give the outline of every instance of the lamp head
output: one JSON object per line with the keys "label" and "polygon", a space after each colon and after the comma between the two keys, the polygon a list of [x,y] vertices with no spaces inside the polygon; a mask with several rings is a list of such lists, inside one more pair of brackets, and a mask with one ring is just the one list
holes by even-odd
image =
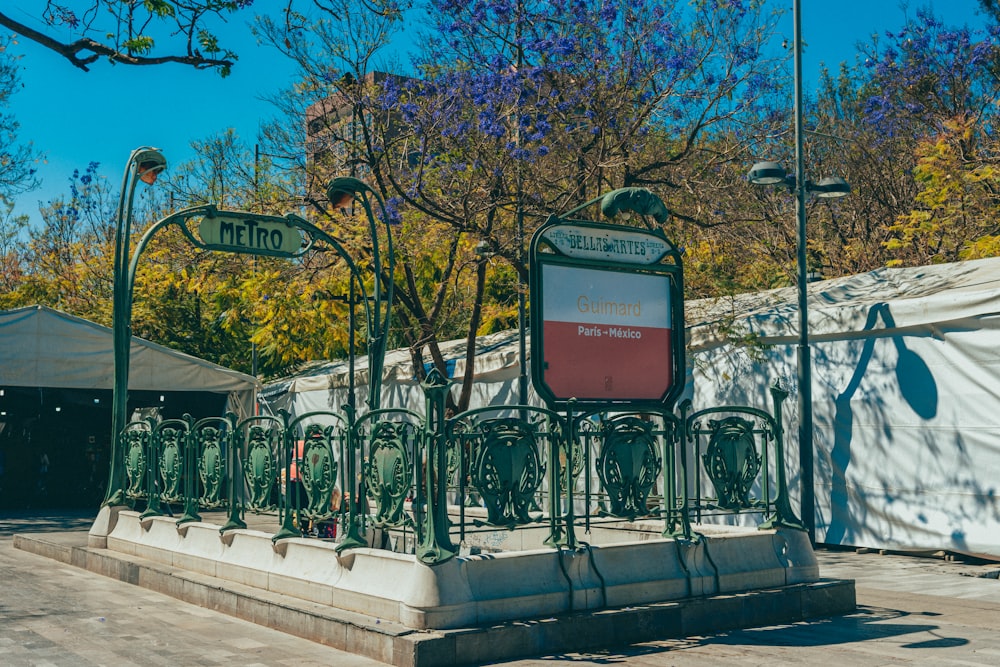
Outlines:
{"label": "lamp head", "polygon": [[814,188],[817,197],[822,198],[839,198],[845,196],[851,192],[850,184],[844,179],[840,177],[828,177],[819,181]]}
{"label": "lamp head", "polygon": [[355,195],[371,189],[364,182],[352,177],[339,177],[332,180],[327,188],[327,195],[328,199],[335,208],[345,208],[353,199]]}
{"label": "lamp head", "polygon": [[156,180],[159,174],[166,168],[167,164],[166,159],[158,149],[152,148],[148,148],[138,152],[133,159],[136,166],[136,173],[139,180],[149,185],[153,184]]}
{"label": "lamp head", "polygon": [[635,212],[639,214],[652,216],[657,223],[663,224],[669,219],[670,213],[660,198],[649,190],[645,188],[630,187],[617,189],[605,195],[601,200],[601,212],[608,217],[613,217],[619,213]]}
{"label": "lamp head", "polygon": [[748,180],[755,185],[769,185],[782,184],[787,181],[787,174],[785,170],[779,163],[771,161],[763,161],[755,164],[748,174]]}

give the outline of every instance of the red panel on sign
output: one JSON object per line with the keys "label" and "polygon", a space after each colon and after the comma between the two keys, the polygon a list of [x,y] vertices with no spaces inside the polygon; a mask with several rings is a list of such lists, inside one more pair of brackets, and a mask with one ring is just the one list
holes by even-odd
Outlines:
{"label": "red panel on sign", "polygon": [[572,398],[583,400],[657,400],[664,396],[672,385],[673,377],[671,346],[671,328],[661,328],[544,321],[545,360],[544,382],[557,398],[565,400]]}

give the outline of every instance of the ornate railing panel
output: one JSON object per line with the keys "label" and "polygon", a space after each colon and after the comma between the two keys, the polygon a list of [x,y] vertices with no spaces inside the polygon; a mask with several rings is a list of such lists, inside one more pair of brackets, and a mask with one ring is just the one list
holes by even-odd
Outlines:
{"label": "ornate railing panel", "polygon": [[637,517],[651,514],[647,501],[662,468],[662,460],[651,431],[651,423],[634,416],[624,416],[607,421],[602,426],[601,431],[603,442],[596,460],[597,474],[608,497],[611,515],[632,520]]}
{"label": "ornate railing panel", "polygon": [[245,508],[258,513],[277,509],[274,494],[279,468],[277,454],[281,443],[284,439],[284,424],[277,417],[252,417],[241,423],[236,433],[236,445],[240,454],[239,459],[246,486]]}
{"label": "ornate railing panel", "polygon": [[423,422],[418,414],[403,410],[380,410],[365,416],[358,425],[359,441],[365,443],[367,450],[363,467],[362,477],[367,495],[374,505],[372,524],[380,528],[413,528],[415,524],[411,515],[406,512],[406,502],[415,496],[416,476],[414,463],[419,455]]}
{"label": "ornate railing panel", "polygon": [[[290,471],[287,475],[301,484],[304,497],[299,499],[301,505],[296,508],[304,519],[314,522],[329,520],[335,512],[332,506],[337,482],[340,462],[344,455],[348,426],[343,416],[332,412],[311,412],[297,418],[286,426],[286,433],[296,433],[295,446],[286,450],[287,455],[295,457],[296,469],[294,476]],[[286,434],[285,442],[290,440]]]}
{"label": "ornate railing panel", "polygon": [[[574,464],[579,460],[589,472],[583,478],[583,495],[588,499],[584,524],[589,531],[591,521],[597,517],[630,520],[645,518],[662,518],[666,522],[663,534],[667,536],[690,536],[690,528],[686,518],[686,500],[680,492],[684,468],[678,458],[683,430],[682,419],[667,410],[646,409],[642,411],[620,413],[590,412],[575,417],[574,441],[578,443],[583,458],[573,455]],[[575,493],[581,493],[578,484]]]}
{"label": "ornate railing panel", "polygon": [[734,511],[761,507],[762,502],[750,499],[751,487],[756,483],[762,458],[757,449],[756,438],[767,434],[766,422],[762,421],[760,426],[755,426],[754,422],[738,416],[730,416],[720,420],[708,420],[708,447],[701,457],[705,469],[716,493],[716,501],[721,508]]}
{"label": "ornate railing panel", "polygon": [[[501,408],[483,408],[463,413],[449,420],[445,429],[450,451],[456,452],[459,460],[457,499],[459,506],[459,539],[463,542],[467,531],[483,527],[512,529],[549,520],[551,535],[561,535],[563,531],[555,524],[562,519],[559,507],[548,490],[559,483],[551,474],[559,469],[559,456],[563,449],[563,420],[557,413],[530,406],[505,406]],[[466,521],[466,508],[478,505],[486,510],[486,517]]]}
{"label": "ornate railing panel", "polygon": [[225,453],[227,434],[231,428],[229,420],[222,418],[207,418],[197,422],[192,429],[190,436],[198,479],[201,485],[200,505],[208,510],[224,506],[228,500],[224,497],[225,483],[227,474]]}
{"label": "ornate railing panel", "polygon": [[183,479],[184,452],[188,430],[188,424],[182,421],[178,424],[157,429],[159,461],[160,489],[160,500],[169,503],[182,503],[184,498],[182,485]]}
{"label": "ornate railing panel", "polygon": [[[120,434],[126,474],[126,497],[134,503],[146,498],[145,516],[160,514],[160,501],[185,503],[181,522],[199,520],[198,509],[228,506],[231,514],[223,530],[245,527],[242,512],[277,512],[281,528],[272,539],[301,536],[318,523],[337,526],[338,550],[371,544],[370,526],[384,531],[413,531],[412,549],[423,562],[434,565],[454,556],[470,534],[534,527],[549,531],[545,543],[557,548],[577,547],[576,528],[591,531],[591,525],[663,519],[665,536],[692,538],[692,521],[723,514],[762,515],[761,527],[802,527],[789,505],[785,476],[781,406],[787,393],[773,387],[774,415],[756,408],[728,406],[687,413],[688,406],[682,403],[679,414],[656,408],[627,412],[595,411],[563,414],[531,406],[487,407],[448,417],[445,407],[449,382],[433,373],[425,384],[426,414],[396,409],[373,410],[356,421],[349,407],[343,413],[313,412],[291,419],[286,412],[236,421],[235,417],[134,421]],[[294,499],[293,482],[302,492]]]}
{"label": "ornate railing panel", "polygon": [[530,523],[538,519],[529,515],[529,510],[536,506],[535,494],[541,485],[544,471],[533,427],[518,418],[486,420],[479,425],[479,438],[474,449],[470,474],[470,483],[479,493],[488,511],[488,524],[496,526],[505,526],[511,529],[517,525]]}
{"label": "ornate railing panel", "polygon": [[[784,468],[783,430],[781,419],[781,406],[788,393],[775,385],[771,390],[774,406],[774,416],[756,408],[727,406],[696,411],[688,417],[685,425],[686,439],[694,454],[695,466],[688,479],[688,490],[693,483],[693,500],[690,507],[695,519],[699,521],[705,516],[718,513],[758,512],[766,518],[764,526],[782,525],[801,529],[802,525],[791,509],[788,499]],[[759,495],[752,495],[756,488]]]}
{"label": "ornate railing panel", "polygon": [[139,498],[149,497],[148,491],[147,472],[151,442],[152,425],[145,421],[135,421],[126,425],[120,436],[124,461],[124,468],[126,479],[124,494],[126,499],[134,503]]}

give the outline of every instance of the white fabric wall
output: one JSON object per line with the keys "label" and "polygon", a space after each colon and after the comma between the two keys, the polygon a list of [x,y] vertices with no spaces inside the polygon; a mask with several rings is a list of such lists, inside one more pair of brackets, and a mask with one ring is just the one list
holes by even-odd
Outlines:
{"label": "white fabric wall", "polygon": [[[900,550],[944,550],[1000,557],[1000,318],[1000,259],[882,272],[811,285],[810,290],[817,542]],[[760,311],[741,310],[736,323],[762,336],[764,347],[751,351],[714,341],[696,330],[693,372],[693,400],[696,406],[720,403],[742,403],[770,409],[769,383],[778,378],[791,393],[785,407],[786,454],[793,508],[799,509],[798,401],[795,310],[787,305],[796,295],[795,289],[770,293],[771,305]]]}
{"label": "white fabric wall", "polygon": [[[812,358],[817,541],[824,543],[902,550],[946,550],[1000,557],[1000,258],[913,269],[884,270],[810,285],[809,305]],[[797,290],[790,288],[718,301],[688,303],[688,397],[696,409],[725,405],[744,405],[772,410],[769,386],[777,378],[790,393],[784,409],[786,459],[792,507],[800,511],[796,345],[797,339]],[[517,348],[509,334],[506,342],[484,352],[472,406],[513,403],[517,395]],[[294,405],[294,414],[316,409],[336,409],[343,399],[342,380],[318,376],[291,380],[270,390],[280,395],[275,405]],[[405,364],[388,360],[383,406],[405,405],[422,414],[425,398]],[[725,328],[758,336],[759,347],[732,346],[719,332]]]}

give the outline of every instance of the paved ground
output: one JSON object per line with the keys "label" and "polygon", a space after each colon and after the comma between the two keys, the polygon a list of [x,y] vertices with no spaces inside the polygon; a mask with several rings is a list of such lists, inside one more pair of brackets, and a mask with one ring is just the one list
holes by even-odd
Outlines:
{"label": "paved ground", "polygon": [[[850,616],[700,637],[654,642],[606,652],[538,657],[503,664],[520,667],[552,667],[558,665],[638,665],[651,667],[709,665],[979,665],[1000,666],[1000,580],[995,578],[1000,565],[970,565],[929,558],[819,550],[822,575],[855,580],[860,609]],[[167,665],[230,665],[378,667],[381,663],[316,644],[12,548],[12,533],[86,531],[94,513],[67,512],[42,515],[24,514],[0,516],[0,666]]]}

